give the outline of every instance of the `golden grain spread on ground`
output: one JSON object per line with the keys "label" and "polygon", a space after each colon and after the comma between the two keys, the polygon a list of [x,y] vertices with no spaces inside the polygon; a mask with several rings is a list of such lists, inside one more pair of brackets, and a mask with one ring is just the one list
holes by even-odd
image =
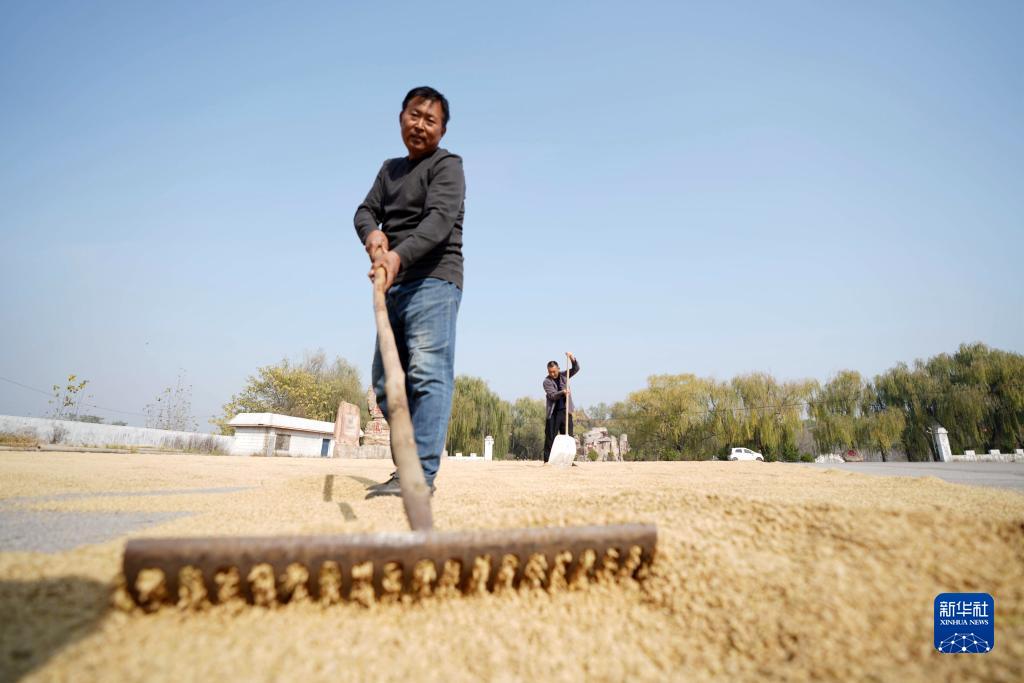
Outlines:
{"label": "golden grain spread on ground", "polygon": [[[149,613],[126,604],[118,586],[122,547],[128,536],[301,534],[403,530],[407,525],[398,498],[365,499],[365,485],[387,478],[390,462],[168,455],[2,452],[0,456],[0,512],[49,512],[66,521],[75,513],[180,513],[134,533],[54,552],[0,551],[0,679],[92,681],[271,680],[685,680],[866,680],[887,681],[1022,680],[1024,656],[1024,496],[1014,492],[952,485],[936,479],[884,478],[774,463],[595,463],[557,472],[533,463],[445,462],[433,504],[438,529],[527,527],[544,525],[654,522],[659,528],[658,558],[646,581],[557,582],[549,593],[527,580],[523,589],[463,595],[447,580],[421,572],[418,585],[435,584],[434,595],[414,599],[362,600],[326,605],[298,597],[288,605],[250,606],[235,600],[210,608],[186,606],[200,579],[183,576],[182,605]],[[992,593],[996,602],[996,648],[987,655],[943,656],[932,648],[932,602],[937,593],[955,591]],[[239,576],[218,576],[218,589],[234,595]]]}

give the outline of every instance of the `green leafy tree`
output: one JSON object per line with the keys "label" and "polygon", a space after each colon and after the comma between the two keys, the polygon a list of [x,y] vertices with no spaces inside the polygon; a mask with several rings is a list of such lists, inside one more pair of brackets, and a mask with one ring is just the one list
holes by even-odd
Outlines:
{"label": "green leafy tree", "polygon": [[447,439],[449,453],[462,452],[467,454],[473,452],[482,454],[485,436],[494,436],[494,456],[499,459],[509,452],[509,445],[511,418],[511,409],[508,403],[491,391],[484,379],[461,375],[456,377],[453,398],[451,418],[449,424]]}
{"label": "green leafy tree", "polygon": [[234,430],[227,424],[236,414],[248,412],[270,412],[331,422],[335,421],[339,402],[344,401],[360,406],[363,422],[368,418],[368,411],[364,401],[365,392],[357,369],[340,356],[329,362],[321,349],[314,353],[307,353],[299,363],[285,359],[276,364],[259,368],[256,373],[248,378],[245,387],[223,406],[223,416],[210,421],[220,428],[221,434],[232,434]]}
{"label": "green leafy tree", "polygon": [[543,449],[545,437],[545,431],[546,409],[544,400],[522,397],[511,406],[509,452],[515,459],[543,459]]}

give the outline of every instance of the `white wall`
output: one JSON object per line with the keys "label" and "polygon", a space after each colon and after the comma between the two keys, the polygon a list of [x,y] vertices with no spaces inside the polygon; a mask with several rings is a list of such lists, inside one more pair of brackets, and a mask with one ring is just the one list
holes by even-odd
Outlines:
{"label": "white wall", "polygon": [[328,452],[328,457],[331,456],[331,448],[334,444],[333,435],[325,435],[313,434],[306,432],[296,432],[277,428],[277,434],[290,434],[290,441],[288,455],[295,457],[320,457],[323,439],[329,438],[331,442]]}
{"label": "white wall", "polygon": [[0,415],[0,432],[31,435],[42,443],[54,443],[72,446],[100,447],[109,446],[145,446],[165,448],[172,450],[210,446],[229,452],[232,446],[232,437],[211,434],[78,422],[74,421]]}
{"label": "white wall", "polygon": [[266,455],[268,430],[266,428],[252,427],[236,427],[232,445],[230,451],[232,455]]}
{"label": "white wall", "polygon": [[[255,426],[236,426],[234,440],[230,453],[236,455],[274,455],[286,457],[321,457],[322,440],[326,438],[330,440],[327,457],[332,457],[335,444],[332,434],[322,434],[284,429],[279,427]],[[288,450],[275,450],[278,435],[286,435],[290,437]]]}
{"label": "white wall", "polygon": [[991,462],[1014,463],[1024,463],[1024,449],[1015,449],[1015,453],[1002,453],[998,450],[992,450],[987,453],[976,453],[972,450],[966,450],[964,454],[951,454],[950,458],[952,462]]}

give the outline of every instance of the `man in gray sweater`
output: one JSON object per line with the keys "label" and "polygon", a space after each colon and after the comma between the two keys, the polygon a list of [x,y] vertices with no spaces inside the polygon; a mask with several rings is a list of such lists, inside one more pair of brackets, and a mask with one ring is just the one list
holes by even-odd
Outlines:
{"label": "man in gray sweater", "polygon": [[562,434],[574,435],[573,417],[574,407],[567,379],[578,373],[580,368],[578,361],[572,353],[566,353],[571,365],[568,371],[560,371],[557,361],[550,361],[547,365],[547,375],[543,382],[546,399],[545,443],[543,457],[545,463],[549,461],[552,446],[557,435]]}
{"label": "man in gray sweater", "polygon": [[[465,183],[461,158],[438,146],[449,120],[449,106],[445,97],[433,88],[421,87],[412,89],[403,100],[400,121],[401,134],[408,155],[384,161],[364,202],[358,207],[354,219],[355,229],[371,260],[370,280],[379,266],[385,268],[388,312],[406,379],[406,389],[416,443],[426,482],[433,492],[450,416],[454,381],[454,359],[456,322],[463,286],[462,243]],[[388,417],[383,367],[378,343],[373,362],[373,385],[384,415]],[[375,495],[401,495],[397,472],[388,481],[370,488]]]}

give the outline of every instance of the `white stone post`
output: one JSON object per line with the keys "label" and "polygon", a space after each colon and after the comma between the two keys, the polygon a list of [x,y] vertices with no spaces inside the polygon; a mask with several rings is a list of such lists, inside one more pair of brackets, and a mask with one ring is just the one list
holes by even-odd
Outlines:
{"label": "white stone post", "polygon": [[484,438],[484,459],[489,461],[493,459],[493,451],[494,437],[489,435]]}
{"label": "white stone post", "polygon": [[946,462],[952,461],[952,455],[948,435],[948,431],[944,428],[940,426],[935,429],[934,434],[935,445],[941,461]]}

